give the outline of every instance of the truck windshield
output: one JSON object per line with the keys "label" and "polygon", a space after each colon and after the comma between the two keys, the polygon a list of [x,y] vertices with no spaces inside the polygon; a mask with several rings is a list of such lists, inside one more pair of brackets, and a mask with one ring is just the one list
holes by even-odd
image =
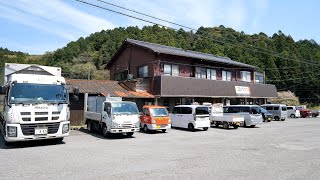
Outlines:
{"label": "truck windshield", "polygon": [[151,115],[155,117],[156,116],[168,116],[168,110],[167,112],[166,108],[150,108],[150,111]]}
{"label": "truck windshield", "polygon": [[64,85],[44,84],[35,84],[23,83],[19,83],[17,84],[13,84],[10,91],[9,99],[10,103],[14,104],[19,103],[41,103],[45,102],[52,103],[68,103],[68,94],[67,90]]}
{"label": "truck windshield", "polygon": [[139,112],[137,107],[135,103],[127,102],[113,102],[112,105],[112,113],[115,114],[138,114]]}

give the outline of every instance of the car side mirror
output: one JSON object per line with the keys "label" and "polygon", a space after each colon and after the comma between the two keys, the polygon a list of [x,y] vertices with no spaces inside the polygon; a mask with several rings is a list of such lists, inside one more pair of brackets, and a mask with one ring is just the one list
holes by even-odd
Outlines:
{"label": "car side mirror", "polygon": [[0,94],[5,94],[7,89],[5,86],[1,86],[0,89]]}

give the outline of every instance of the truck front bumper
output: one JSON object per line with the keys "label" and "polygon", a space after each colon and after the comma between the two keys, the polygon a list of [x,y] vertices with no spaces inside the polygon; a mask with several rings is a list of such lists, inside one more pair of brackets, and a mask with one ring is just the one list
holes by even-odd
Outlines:
{"label": "truck front bumper", "polygon": [[110,129],[110,133],[124,133],[133,132],[137,132],[141,129],[137,128],[132,128],[134,127],[130,128],[112,128]]}
{"label": "truck front bumper", "polygon": [[[6,124],[5,128],[6,128],[7,131],[8,126],[12,127],[16,127],[17,135],[14,137],[10,137],[8,136],[8,132],[6,132],[6,134],[4,138],[6,142],[28,141],[34,140],[53,139],[58,138],[62,138],[68,136],[70,131],[70,122],[68,121],[64,121],[62,122],[58,122],[60,123],[58,129],[55,133],[50,133],[43,135],[34,135],[34,133],[31,135],[24,135],[20,124]],[[63,128],[65,125],[68,126],[68,131],[63,133]],[[35,129],[34,127],[30,127],[30,132],[35,131]],[[40,127],[43,125],[40,123],[38,125]]]}

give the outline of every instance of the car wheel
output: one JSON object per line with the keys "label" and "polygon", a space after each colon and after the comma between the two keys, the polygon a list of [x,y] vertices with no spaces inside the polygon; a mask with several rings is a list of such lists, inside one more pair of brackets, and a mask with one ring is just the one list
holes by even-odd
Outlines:
{"label": "car wheel", "polygon": [[291,113],[290,118],[296,118],[296,117],[293,113],[292,115]]}
{"label": "car wheel", "polygon": [[204,127],[203,130],[206,131],[208,130],[208,127]]}
{"label": "car wheel", "polygon": [[148,125],[144,125],[143,131],[146,133],[150,132],[149,131],[148,127],[146,126]]}
{"label": "car wheel", "polygon": [[275,121],[279,121],[281,119],[277,116],[274,117]]}
{"label": "car wheel", "polygon": [[189,125],[188,123],[188,130],[194,132],[195,132],[195,130],[194,125],[190,123]]}

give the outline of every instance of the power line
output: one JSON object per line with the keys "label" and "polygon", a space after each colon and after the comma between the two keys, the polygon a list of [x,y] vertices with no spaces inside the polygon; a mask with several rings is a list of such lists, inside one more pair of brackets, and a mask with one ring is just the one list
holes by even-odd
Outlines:
{"label": "power line", "polygon": [[[207,33],[209,32],[203,31],[198,29],[198,30],[187,26],[170,21],[160,18],[153,16],[140,12],[130,9],[124,7],[119,5],[117,5],[113,3],[107,2],[103,0],[96,0],[98,1],[115,7],[126,10],[130,12],[133,12],[137,14],[142,15],[146,17],[152,18],[157,20],[171,24],[185,28],[196,32],[200,32],[204,33],[208,35],[214,35],[212,34]],[[250,46],[251,48],[255,48],[261,50],[272,53],[273,54],[280,55],[280,53],[277,53],[261,47],[254,46],[250,44],[236,41],[236,40],[228,38],[222,37],[218,37],[229,41],[235,42],[246,45],[246,46]],[[314,62],[310,62],[308,63],[312,63]],[[307,62],[309,61],[304,61]]]}
{"label": "power line", "polygon": [[[85,1],[79,0],[74,0],[91,6],[92,6],[109,11],[115,13],[132,18],[152,24],[157,25],[172,29],[173,30],[177,31],[179,30],[171,27],[170,27],[157,23],[134,16],[130,15],[117,11],[107,8],[94,4]],[[192,28],[176,23],[152,16],[132,10],[110,3],[101,0],[97,0],[97,1],[109,4],[114,6],[120,8],[146,16],[152,18],[165,22],[176,25],[182,27],[197,31],[196,29]],[[269,53],[259,51],[252,49],[251,48],[258,48],[246,43],[244,43],[248,46],[252,47],[250,48],[243,47],[249,50],[267,55],[270,55],[281,59],[288,60],[292,60],[294,59],[287,58],[280,56],[279,57],[279,53],[272,52],[273,54],[267,54]],[[200,35],[196,34],[193,34],[193,35],[213,40],[213,41],[225,44],[228,42],[218,40]],[[320,66],[320,64],[316,64],[312,62],[309,62],[305,60],[304,61],[300,60],[297,60],[303,63],[311,65]],[[235,42],[240,43],[240,42],[233,40],[231,41]],[[264,49],[264,51],[271,51]],[[206,31],[205,33],[208,34],[208,33]],[[209,35],[213,35],[211,34],[209,34]],[[235,44],[230,44],[233,45]]]}

